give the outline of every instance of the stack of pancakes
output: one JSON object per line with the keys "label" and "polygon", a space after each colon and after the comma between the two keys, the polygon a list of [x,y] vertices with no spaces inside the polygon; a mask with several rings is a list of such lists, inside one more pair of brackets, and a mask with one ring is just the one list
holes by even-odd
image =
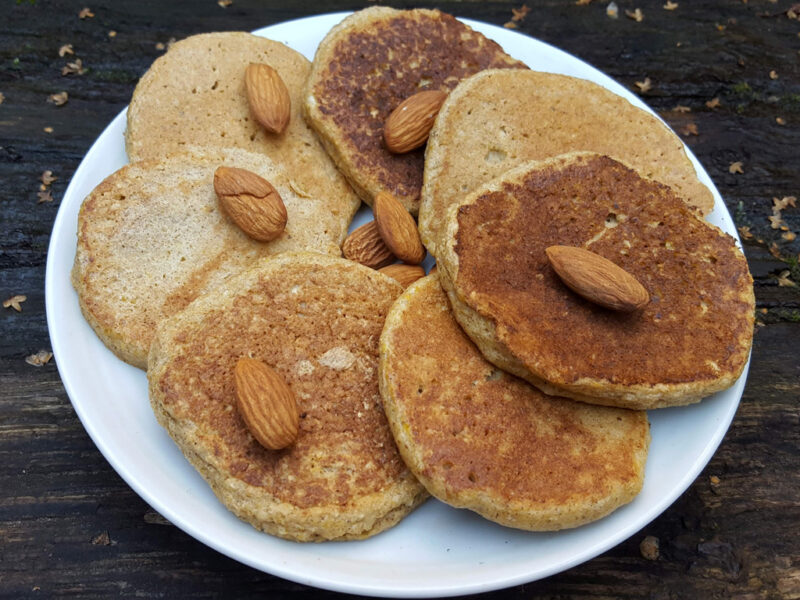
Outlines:
{"label": "stack of pancakes", "polygon": [[[122,359],[147,371],[151,404],[157,418],[230,511],[268,533],[296,541],[357,540],[392,527],[431,494],[452,506],[468,508],[502,525],[531,530],[557,530],[595,521],[636,497],[642,486],[650,432],[644,409],[692,403],[735,382],[747,359],[752,333],[752,281],[734,241],[702,219],[714,205],[679,140],[662,122],[592,82],[530,71],[487,38],[440,11],[372,7],[344,19],[322,42],[312,63],[280,43],[238,32],[197,35],[176,44],[142,78],[129,105],[126,144],[131,163],[108,178],[87,197],[81,209],[73,280],[84,315],[104,343]],[[419,233],[440,269],[406,289],[384,274],[340,257],[340,247],[357,206],[388,190],[419,220]],[[259,445],[237,410],[232,370],[242,356],[267,363],[287,382],[297,401],[301,421],[296,441],[280,451]],[[597,306],[570,292],[551,270],[543,250],[552,245],[581,246],[610,259],[638,278],[653,299],[644,309],[623,315]],[[248,169],[271,182],[287,206],[288,227],[276,240],[261,243],[245,235],[217,205],[212,176],[219,165]],[[401,101],[423,89],[449,92],[424,149],[396,155],[387,151],[381,137],[384,120]],[[283,134],[266,133],[248,111],[243,73],[249,63],[267,63],[280,74],[292,98],[291,119]]]}

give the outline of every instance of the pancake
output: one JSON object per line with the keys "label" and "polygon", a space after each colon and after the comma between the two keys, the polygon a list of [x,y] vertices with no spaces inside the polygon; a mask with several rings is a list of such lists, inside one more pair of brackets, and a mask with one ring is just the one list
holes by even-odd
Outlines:
{"label": "pancake", "polygon": [[[389,307],[403,288],[385,275],[349,261],[310,253],[285,253],[237,276],[160,324],[150,352],[148,374],[151,403],[156,417],[228,509],[258,529],[286,539],[304,541],[364,539],[394,525],[428,496],[406,467],[395,445],[382,408],[377,378],[379,336]],[[236,408],[233,372],[238,358],[248,356],[272,366],[292,389],[300,412],[299,435],[293,444],[284,450],[268,450],[253,440]]]}
{"label": "pancake", "polygon": [[[459,323],[491,362],[550,393],[597,404],[642,409],[688,404],[732,385],[742,372],[748,358],[753,333],[754,301],[752,282],[745,259],[732,238],[704,220],[667,186],[643,177],[617,160],[591,153],[573,153],[545,161],[524,164],[479,189],[451,208],[438,269]],[[605,309],[580,297],[565,286],[550,266],[544,250],[551,245],[581,246],[614,262],[636,278],[650,294],[650,302],[640,310],[627,313]]]}
{"label": "pancake", "polygon": [[405,462],[431,494],[454,507],[471,509],[491,520],[507,526],[538,531],[572,528],[598,519],[633,499],[642,488],[650,432],[645,412],[590,405],[548,395],[487,362],[454,320],[446,297],[435,274],[416,282],[393,304],[381,337],[380,385],[387,417]]}
{"label": "pancake", "polygon": [[[306,124],[302,116],[302,91],[310,69],[310,62],[298,52],[278,42],[242,32],[218,32],[192,36],[172,45],[166,54],[158,58],[137,84],[127,113],[126,148],[130,161],[163,157],[188,146],[235,147],[265,155],[284,168],[298,194],[316,198],[328,197],[336,211],[352,217],[361,202],[333,164],[314,133]],[[245,69],[251,63],[265,63],[276,69],[288,88],[291,101],[291,120],[281,136],[266,132],[251,115],[245,89]]]}
{"label": "pancake", "polygon": [[443,235],[443,225],[448,207],[464,198],[467,193],[523,162],[542,159],[573,151],[590,151],[617,157],[642,173],[673,188],[678,195],[707,215],[713,208],[714,200],[709,189],[701,183],[680,139],[661,120],[595,83],[567,76],[530,71],[517,72],[494,70],[483,72],[464,81],[449,96],[442,107],[430,135],[426,153],[419,222],[423,242],[432,254],[437,255],[438,236]]}
{"label": "pancake", "polygon": [[371,205],[373,197],[380,191],[390,191],[414,215],[418,213],[424,147],[398,156],[387,151],[383,142],[383,127],[388,116],[404,99],[420,91],[439,89],[449,91],[463,78],[486,68],[510,67],[524,68],[523,64],[504,53],[500,46],[448,15],[437,10],[397,10],[385,7],[371,7],[352,14],[332,29],[318,46],[305,95],[306,118],[320,136],[331,156],[363,200]]}
{"label": "pancake", "polygon": [[[163,159],[142,161],[125,166],[104,180],[84,201],[79,215],[77,249],[72,277],[84,316],[104,343],[123,360],[144,369],[155,325],[162,319],[180,310],[199,295],[221,283],[229,276],[278,252],[306,249],[338,256],[351,216],[349,211],[342,210],[336,198],[328,196],[308,197],[299,195],[283,171],[265,156],[238,149],[198,148]],[[269,243],[258,242],[248,237],[220,210],[213,186],[214,171],[221,165],[245,168],[260,175],[272,183],[282,197],[288,213],[288,224],[280,237]]]}

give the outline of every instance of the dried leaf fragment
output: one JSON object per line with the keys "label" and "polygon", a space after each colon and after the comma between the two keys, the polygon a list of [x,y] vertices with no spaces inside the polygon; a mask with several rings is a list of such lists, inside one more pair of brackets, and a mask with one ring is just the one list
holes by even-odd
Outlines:
{"label": "dried leaf fragment", "polygon": [[778,243],[772,242],[774,243],[771,243],[768,249],[771,255],[775,257],[776,258],[780,259],[782,258],[780,252],[780,250],[777,244]]}
{"label": "dried leaf fragment", "polygon": [[155,44],[155,49],[161,51],[165,49],[165,44],[161,42],[159,42]]}
{"label": "dried leaf fragment", "polygon": [[38,367],[44,366],[46,364],[52,359],[53,353],[45,350],[41,350],[35,354],[30,355],[26,357],[25,362],[30,365]]}
{"label": "dried leaf fragment", "polygon": [[784,270],[778,275],[777,279],[779,287],[796,287],[796,283],[789,278],[790,272],[789,270]]}
{"label": "dried leaf fragment", "polygon": [[720,101],[719,97],[716,97],[711,100],[707,101],[705,104],[707,107],[712,109],[716,108],[720,105]]}
{"label": "dried leaf fragment", "polygon": [[53,133],[54,129],[50,126],[47,126],[43,128],[43,131],[46,133]]}
{"label": "dried leaf fragment", "polygon": [[663,5],[663,9],[666,10],[670,11],[674,10],[678,8],[678,3],[669,0]]}
{"label": "dried leaf fragment", "polygon": [[791,242],[795,240],[796,238],[796,234],[791,231],[787,231],[783,233],[781,237],[786,241]]}
{"label": "dried leaf fragment", "polygon": [[796,20],[800,19],[800,3],[794,3],[788,10],[787,8],[786,14],[789,19]]}
{"label": "dried leaf fragment", "polygon": [[509,21],[505,23],[504,23],[503,27],[509,29],[517,29],[518,27],[517,23],[513,21]]}
{"label": "dried leaf fragment", "polygon": [[225,8],[233,4],[233,0],[218,0],[217,4],[221,7]]}
{"label": "dried leaf fragment", "polygon": [[782,219],[780,214],[774,214],[768,217],[772,229],[779,229],[783,223]]}
{"label": "dried leaf fragment", "polygon": [[59,57],[63,57],[67,55],[67,54],[71,55],[74,54],[73,48],[72,44],[64,44],[59,48],[58,53]]}
{"label": "dried leaf fragment", "polygon": [[769,77],[771,80],[775,80],[779,78],[779,77],[778,73],[774,70],[771,70],[769,73]]}
{"label": "dried leaf fragment", "polygon": [[61,106],[67,103],[69,97],[67,91],[63,91],[58,93],[52,94],[48,97],[48,101],[56,106]]}
{"label": "dried leaf fragment", "polygon": [[773,198],[773,212],[781,211],[788,207],[796,208],[796,197],[792,196],[787,196],[779,200],[778,198]]}
{"label": "dried leaf fragment", "polygon": [[115,38],[117,34],[117,31],[113,30],[109,30],[108,33],[108,37],[111,38]]}
{"label": "dried leaf fragment", "polygon": [[743,239],[752,239],[753,235],[750,231],[750,227],[748,226],[739,226],[738,230]]}
{"label": "dried leaf fragment", "polygon": [[54,200],[50,188],[45,190],[41,190],[37,192],[38,199],[37,204],[48,202],[52,202]]}
{"label": "dried leaf fragment", "polygon": [[524,20],[527,15],[530,11],[530,9],[528,6],[523,4],[519,9],[512,8],[512,21],[517,22]]}
{"label": "dried leaf fragment", "polygon": [[82,64],[82,60],[78,57],[75,61],[69,62],[63,67],[61,72],[63,77],[72,74],[83,75],[86,71]]}
{"label": "dried leaf fragment", "polygon": [[0,92],[0,104],[2,104],[5,99],[4,93]]}
{"label": "dried leaf fragment", "polygon": [[103,531],[103,532],[94,537],[90,542],[94,545],[101,545],[106,546],[111,544],[110,536],[107,531]]}
{"label": "dried leaf fragment", "polygon": [[674,112],[682,113],[686,113],[691,112],[691,108],[687,106],[683,105],[676,105],[673,109]]}
{"label": "dried leaf fragment", "polygon": [[580,6],[582,5],[586,5],[590,4],[592,0],[577,0],[575,3],[575,4]]}
{"label": "dried leaf fragment", "polygon": [[729,166],[729,173],[734,174],[744,174],[743,165],[741,161],[732,162]]}
{"label": "dried leaf fragment", "polygon": [[646,77],[644,81],[636,81],[635,84],[639,89],[642,94],[648,91],[652,88],[652,83],[649,77]]}
{"label": "dried leaf fragment", "polygon": [[40,179],[43,185],[48,186],[58,179],[58,178],[53,175],[51,170],[46,170],[42,172]]}
{"label": "dried leaf fragment", "polygon": [[640,543],[640,553],[645,559],[653,561],[658,559],[660,553],[659,550],[659,538],[652,536],[646,536]]}
{"label": "dried leaf fragment", "polygon": [[685,136],[691,135],[695,136],[699,135],[698,128],[695,123],[687,123],[682,129],[681,127],[680,133]]}
{"label": "dried leaf fragment", "polygon": [[786,121],[781,117],[776,117],[776,123],[780,125],[785,125],[786,123]]}
{"label": "dried leaf fragment", "polygon": [[643,21],[644,17],[643,13],[640,8],[636,8],[636,9],[632,11],[628,10],[625,11],[625,15],[629,18],[636,21],[637,23]]}
{"label": "dried leaf fragment", "polygon": [[82,9],[81,9],[79,13],[78,14],[79,18],[83,20],[83,19],[90,18],[94,17],[95,15],[91,10],[90,8],[86,7]]}
{"label": "dried leaf fragment", "polygon": [[23,295],[15,295],[5,300],[2,304],[3,308],[13,308],[17,312],[21,312],[22,310],[21,304],[27,300],[27,296]]}

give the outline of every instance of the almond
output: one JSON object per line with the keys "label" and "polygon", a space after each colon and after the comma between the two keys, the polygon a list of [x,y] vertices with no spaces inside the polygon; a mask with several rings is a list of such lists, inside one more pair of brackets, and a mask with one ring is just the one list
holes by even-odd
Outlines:
{"label": "almond", "polygon": [[284,448],[292,444],[297,437],[299,428],[299,413],[294,394],[280,375],[272,368],[260,361],[242,356],[237,362],[234,372],[235,390],[239,412],[253,437],[264,447],[275,450]]}
{"label": "almond", "polygon": [[387,149],[394,153],[406,153],[425,144],[436,117],[443,103],[447,97],[447,93],[440,90],[421,91],[405,99],[389,116],[384,125],[384,139]]}
{"label": "almond", "polygon": [[265,64],[251,63],[245,70],[245,81],[246,93],[251,112],[255,118],[264,128],[273,133],[279,134],[283,132],[289,122],[291,113],[291,101],[288,90],[284,82],[276,70]]}
{"label": "almond", "polygon": [[253,172],[244,169],[221,166],[214,173],[214,188],[223,211],[249,236],[260,241],[270,241],[279,237],[285,228],[288,216],[285,206],[279,194],[269,182]]}
{"label": "almond", "polygon": [[610,309],[629,312],[644,307],[650,300],[648,292],[635,277],[611,261],[591,251],[581,248],[566,246],[551,246],[546,249],[547,256],[555,272],[568,287],[584,298],[599,305]]}
{"label": "almond", "polygon": [[378,230],[376,221],[371,221],[351,232],[344,241],[342,248],[343,255],[349,259],[372,268],[377,269],[390,264],[395,261],[395,257],[384,242]]}
{"label": "almond", "polygon": [[421,241],[416,223],[414,219],[401,203],[392,195],[387,192],[379,192],[376,196],[373,203],[373,209],[378,230],[385,243],[394,255],[405,263],[412,264],[419,264],[425,259],[426,251]]}
{"label": "almond", "polygon": [[404,264],[391,264],[378,270],[399,282],[405,288],[406,288],[420,278],[425,276],[425,270],[420,266]]}

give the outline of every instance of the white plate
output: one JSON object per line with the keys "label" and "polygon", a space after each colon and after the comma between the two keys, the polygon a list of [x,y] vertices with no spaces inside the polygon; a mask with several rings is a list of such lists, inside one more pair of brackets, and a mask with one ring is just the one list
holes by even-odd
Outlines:
{"label": "white plate", "polygon": [[[569,531],[538,534],[503,528],[466,511],[458,511],[432,499],[392,529],[366,541],[313,544],[290,543],[259,532],[227,512],[156,421],[149,406],[145,373],[118,360],[99,340],[82,317],[69,276],[75,252],[77,217],[82,200],[103,178],[127,163],[123,139],[125,116],[124,111],[105,129],[79,166],[63,198],[52,232],[46,271],[46,308],[53,349],[64,385],[82,423],[102,453],[127,483],[159,513],[200,541],[249,566],[298,582],[343,592],[400,597],[465,594],[491,590],[540,579],[591,559],[637,532],[668,507],[689,486],[710,459],[730,424],[743,390],[745,375],[730,389],[693,406],[651,412],[652,438],[644,488],[633,502],[598,522]],[[602,73],[573,57],[539,41],[496,26],[466,20],[468,24],[499,42],[505,50],[534,69],[583,77],[604,86],[642,108],[647,108],[638,98]],[[346,15],[340,13],[303,19],[259,29],[256,33],[285,43],[310,57],[326,32]],[[709,220],[736,237],[734,225],[707,173],[690,153],[702,181],[714,191],[716,206]],[[359,222],[368,218],[362,211]]]}

